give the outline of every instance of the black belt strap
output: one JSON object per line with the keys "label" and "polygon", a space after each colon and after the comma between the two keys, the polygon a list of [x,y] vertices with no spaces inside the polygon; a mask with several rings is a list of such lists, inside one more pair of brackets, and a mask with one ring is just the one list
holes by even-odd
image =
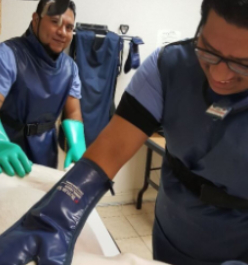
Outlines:
{"label": "black belt strap", "polygon": [[37,135],[41,134],[54,128],[55,126],[55,121],[43,123],[36,123],[24,124],[20,122],[15,120],[7,114],[2,112],[0,113],[0,117],[3,123],[17,131],[22,131],[23,129],[24,135],[28,136]]}
{"label": "black belt strap", "polygon": [[199,197],[201,201],[207,204],[213,205],[217,207],[225,208],[229,209],[248,210],[248,200],[227,194],[224,190],[216,186],[210,181],[202,177],[197,175],[192,172],[178,159],[174,157],[169,153],[166,148],[166,156],[170,166],[171,167],[176,178],[179,179],[182,184],[198,197]]}

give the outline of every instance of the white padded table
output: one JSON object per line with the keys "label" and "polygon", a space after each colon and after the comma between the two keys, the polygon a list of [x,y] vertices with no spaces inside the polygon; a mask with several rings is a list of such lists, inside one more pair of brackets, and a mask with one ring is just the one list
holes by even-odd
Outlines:
{"label": "white padded table", "polygon": [[[36,202],[65,174],[65,172],[37,165],[33,165],[32,172],[25,178],[21,179],[17,177],[10,177],[4,174],[0,174],[0,234],[14,223]],[[96,210],[94,209],[90,215],[76,243],[72,265],[121,265],[148,265],[163,264],[157,262],[144,260],[131,254],[120,254],[120,253],[115,243],[108,232]]]}

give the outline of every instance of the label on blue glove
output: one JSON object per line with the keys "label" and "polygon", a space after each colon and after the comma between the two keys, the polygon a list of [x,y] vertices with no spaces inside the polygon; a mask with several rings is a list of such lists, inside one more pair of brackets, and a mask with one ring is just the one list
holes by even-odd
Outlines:
{"label": "label on blue glove", "polygon": [[75,203],[79,203],[80,200],[84,194],[80,189],[70,182],[66,181],[67,182],[62,182],[57,188],[58,190],[63,192],[69,196]]}

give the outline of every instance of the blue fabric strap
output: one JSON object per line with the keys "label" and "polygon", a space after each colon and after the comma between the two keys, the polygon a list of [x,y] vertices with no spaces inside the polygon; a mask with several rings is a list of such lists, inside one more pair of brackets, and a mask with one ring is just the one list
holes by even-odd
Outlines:
{"label": "blue fabric strap", "polygon": [[129,54],[127,60],[125,64],[124,71],[126,73],[127,73],[132,69],[137,69],[140,65],[140,58],[138,45],[144,44],[143,40],[141,38],[137,37],[133,37],[129,44],[130,46]]}

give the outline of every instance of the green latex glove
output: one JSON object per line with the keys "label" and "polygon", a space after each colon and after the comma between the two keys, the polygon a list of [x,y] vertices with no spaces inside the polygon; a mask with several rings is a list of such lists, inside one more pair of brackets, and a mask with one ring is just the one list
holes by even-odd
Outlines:
{"label": "green latex glove", "polygon": [[77,162],[82,156],[86,150],[86,146],[84,132],[84,126],[82,122],[74,120],[67,119],[62,122],[62,127],[64,131],[67,142],[69,147],[64,164],[64,168],[67,168],[73,162]]}
{"label": "green latex glove", "polygon": [[7,175],[12,176],[16,174],[21,177],[23,177],[27,174],[31,172],[31,166],[32,164],[28,159],[26,155],[20,147],[16,144],[10,142],[8,137],[2,125],[1,120],[0,121],[0,172],[1,174],[3,170]]}

